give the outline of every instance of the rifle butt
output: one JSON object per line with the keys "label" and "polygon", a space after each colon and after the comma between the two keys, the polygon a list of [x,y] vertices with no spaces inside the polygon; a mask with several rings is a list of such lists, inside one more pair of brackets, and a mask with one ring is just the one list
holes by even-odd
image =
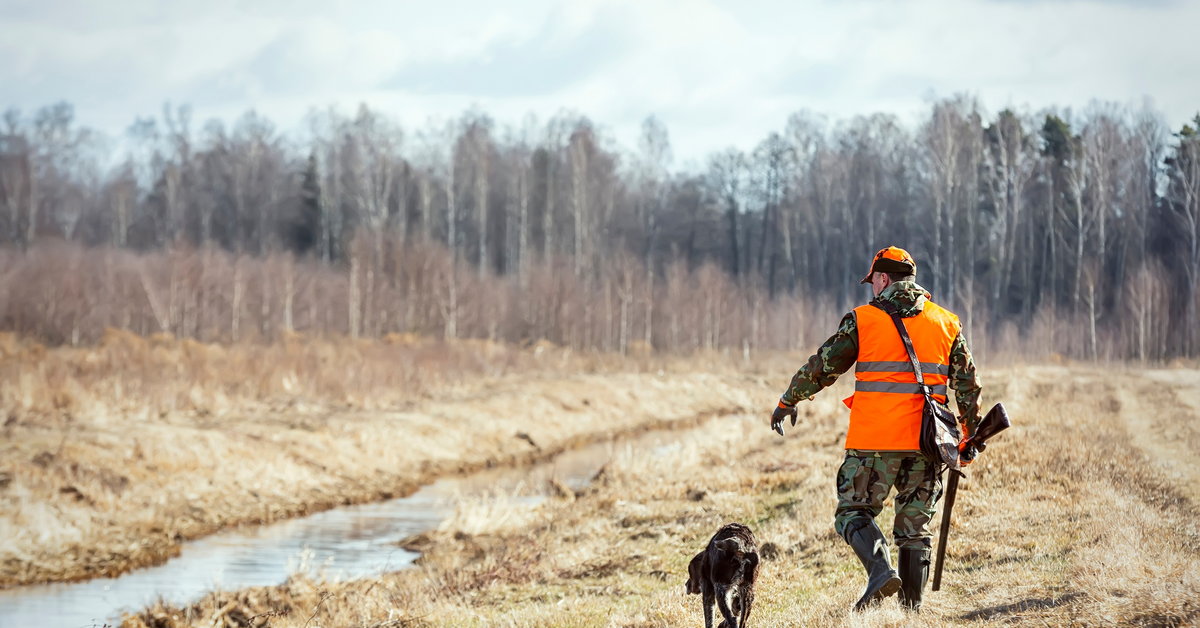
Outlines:
{"label": "rifle butt", "polygon": [[958,486],[959,474],[951,470],[946,491],[946,497],[941,520],[936,558],[934,568],[931,590],[936,591],[940,590],[941,579],[953,506]]}

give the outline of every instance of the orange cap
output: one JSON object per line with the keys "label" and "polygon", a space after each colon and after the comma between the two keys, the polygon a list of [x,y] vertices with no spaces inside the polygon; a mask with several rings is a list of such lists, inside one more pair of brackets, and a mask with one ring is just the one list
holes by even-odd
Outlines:
{"label": "orange cap", "polygon": [[871,283],[873,272],[892,272],[910,274],[916,274],[916,263],[910,254],[905,250],[894,246],[890,246],[879,251],[874,257],[871,265],[867,274],[860,283],[866,284]]}

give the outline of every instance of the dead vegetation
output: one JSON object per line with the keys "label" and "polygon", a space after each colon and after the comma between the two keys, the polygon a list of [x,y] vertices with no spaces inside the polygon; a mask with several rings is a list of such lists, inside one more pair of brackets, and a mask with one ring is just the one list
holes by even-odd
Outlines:
{"label": "dead vegetation", "polygon": [[219,345],[110,331],[98,347],[50,349],[6,335],[0,336],[0,405],[5,409],[0,464],[0,586],[116,575],[134,567],[158,563],[177,552],[181,541],[234,525],[263,523],[344,504],[398,496],[435,477],[491,465],[529,462],[587,442],[658,425],[686,424],[713,412],[749,407],[755,400],[742,375],[687,373],[687,364],[581,355],[545,343],[528,349],[481,341],[443,342],[396,336],[377,341],[291,336],[274,345]]}
{"label": "dead vegetation", "polygon": [[[225,626],[694,626],[700,617],[699,602],[683,593],[687,562],[720,524],[736,520],[749,524],[760,541],[763,558],[753,625],[904,625],[916,622],[893,602],[859,615],[847,610],[862,588],[860,569],[848,548],[832,531],[833,482],[846,422],[835,390],[805,406],[804,426],[781,439],[768,430],[762,413],[734,414],[652,456],[633,451],[619,456],[589,488],[574,497],[532,506],[499,502],[463,505],[456,515],[422,541],[426,552],[417,568],[345,584],[297,578],[279,587],[215,593],[189,608],[153,607],[125,620],[128,627]],[[1196,451],[1200,443],[1197,399],[1200,371],[1036,367],[989,373],[987,399],[1006,401],[1015,423],[973,467],[959,494],[943,591],[929,594],[919,623],[932,626],[972,624],[1069,625],[1187,625],[1198,621],[1200,540],[1194,496],[1200,487],[1200,471],[1186,460],[1145,444],[1166,443],[1167,450]]]}

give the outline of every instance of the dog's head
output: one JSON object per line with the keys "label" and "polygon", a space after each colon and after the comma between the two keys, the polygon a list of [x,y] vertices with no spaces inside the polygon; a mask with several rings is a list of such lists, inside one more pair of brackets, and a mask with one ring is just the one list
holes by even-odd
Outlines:
{"label": "dog's head", "polygon": [[739,559],[743,558],[746,553],[747,548],[743,545],[742,540],[736,537],[732,537],[716,541],[714,545],[719,550],[729,556]]}
{"label": "dog's head", "polygon": [[758,556],[754,547],[748,545],[741,539],[737,537],[732,537],[714,542],[713,546],[721,555],[717,562],[726,579],[732,579],[746,577],[753,579],[758,563]]}

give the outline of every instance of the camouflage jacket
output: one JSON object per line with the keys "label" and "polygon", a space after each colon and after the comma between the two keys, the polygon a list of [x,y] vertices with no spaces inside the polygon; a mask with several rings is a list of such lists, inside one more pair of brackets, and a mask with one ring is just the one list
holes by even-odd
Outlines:
{"label": "camouflage jacket", "polygon": [[[818,392],[833,383],[855,363],[858,353],[858,336],[856,316],[852,310],[844,316],[837,330],[797,372],[781,399],[787,405],[810,399]],[[979,405],[981,386],[973,359],[962,332],[953,339],[950,355],[949,387],[954,391],[961,422],[965,423],[968,434],[972,433],[979,421]],[[920,312],[929,296],[928,292],[916,283],[903,281],[891,284],[878,297],[893,303],[905,319]]]}

